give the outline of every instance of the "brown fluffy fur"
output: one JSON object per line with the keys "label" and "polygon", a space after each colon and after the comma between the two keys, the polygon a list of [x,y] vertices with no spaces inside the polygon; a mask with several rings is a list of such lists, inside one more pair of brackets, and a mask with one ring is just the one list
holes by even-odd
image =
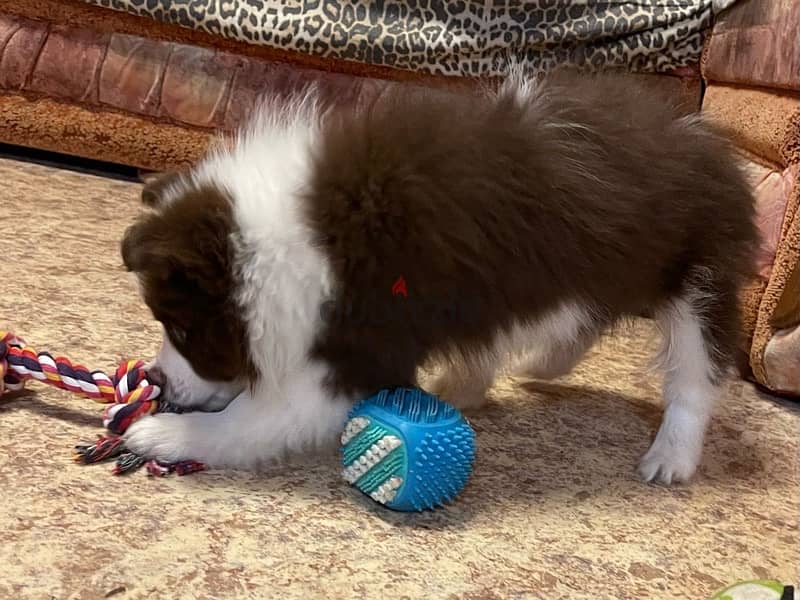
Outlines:
{"label": "brown fluffy fur", "polygon": [[[693,287],[703,294],[704,335],[722,369],[729,361],[738,329],[736,295],[744,272],[749,269],[755,235],[752,198],[727,142],[712,128],[694,118],[682,119],[666,97],[623,76],[588,77],[566,73],[551,77],[546,95],[533,105],[509,99],[498,104],[485,94],[468,95],[417,90],[378,99],[364,114],[343,113],[333,117],[323,135],[307,200],[307,217],[332,264],[339,289],[327,327],[319,334],[314,355],[335,366],[331,384],[338,390],[365,393],[387,385],[413,385],[415,367],[451,347],[478,349],[489,344],[496,331],[509,328],[513,321],[531,320],[569,299],[591,307],[599,326],[655,309]],[[407,281],[408,297],[391,295],[391,286],[400,275]]]}
{"label": "brown fluffy fur", "polygon": [[[723,135],[695,118],[683,118],[665,95],[626,76],[550,75],[546,93],[532,104],[509,95],[499,104],[492,94],[437,91],[414,88],[382,96],[362,111],[342,109],[327,116],[306,200],[306,217],[332,266],[339,293],[324,306],[324,324],[312,353],[332,366],[331,386],[337,391],[362,394],[387,386],[415,384],[415,368],[452,348],[477,352],[515,321],[533,320],[567,300],[590,306],[599,330],[623,317],[649,313],[691,288],[703,296],[704,335],[721,371],[730,361],[738,329],[736,296],[744,273],[750,269],[755,234],[752,197]],[[219,189],[206,187],[186,193],[130,229],[122,245],[126,267],[141,274],[145,298],[173,342],[202,376],[226,380],[253,373],[239,311],[233,299],[236,269],[229,238],[234,229],[229,200]],[[154,207],[169,180],[160,180],[145,187],[143,201]],[[407,283],[408,297],[392,295],[392,284],[401,276]],[[220,339],[231,352],[216,352]]]}
{"label": "brown fluffy fur", "polygon": [[165,376],[165,389],[187,406],[225,408],[212,414],[158,415],[137,421],[125,435],[132,451],[167,461],[195,458],[214,465],[244,466],[333,440],[339,434],[351,402],[381,388],[416,384],[416,369],[444,356],[452,363],[434,390],[463,408],[480,406],[491,381],[509,353],[530,350],[535,377],[553,377],[566,373],[600,334],[624,317],[652,314],[665,332],[664,419],[639,468],[644,479],[668,483],[690,479],[700,460],[704,434],[722,376],[732,360],[738,331],[737,294],[750,267],[756,235],[752,196],[725,137],[696,116],[683,117],[664,95],[628,76],[563,73],[553,74],[537,87],[516,78],[499,93],[394,88],[365,106],[331,109],[318,121],[309,95],[234,144],[234,153],[222,150],[193,174],[149,186],[143,197],[155,210],[127,232],[122,249],[126,266],[139,274],[146,301],[170,337],[155,362]]}

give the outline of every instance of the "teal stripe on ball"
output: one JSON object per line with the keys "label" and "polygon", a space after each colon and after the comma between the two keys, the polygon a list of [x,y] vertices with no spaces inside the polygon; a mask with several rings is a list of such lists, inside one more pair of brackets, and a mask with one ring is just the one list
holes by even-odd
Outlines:
{"label": "teal stripe on ball", "polygon": [[350,464],[364,453],[368,448],[390,433],[391,432],[381,425],[373,425],[368,427],[356,436],[345,445],[343,451],[343,463]]}
{"label": "teal stripe on ball", "polygon": [[405,473],[405,468],[406,456],[401,446],[391,452],[386,458],[381,461],[355,482],[355,486],[360,490],[366,494],[370,494],[376,489],[392,477],[398,477],[402,478]]}

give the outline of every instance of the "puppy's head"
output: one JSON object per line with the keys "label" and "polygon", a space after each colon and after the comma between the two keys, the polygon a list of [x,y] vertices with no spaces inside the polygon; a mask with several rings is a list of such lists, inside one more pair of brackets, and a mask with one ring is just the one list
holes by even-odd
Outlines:
{"label": "puppy's head", "polygon": [[147,182],[142,193],[142,201],[153,210],[128,229],[122,241],[122,258],[127,269],[138,276],[144,300],[164,330],[163,344],[153,366],[154,370],[163,373],[165,392],[171,400],[182,405],[215,408],[223,406],[242,390],[254,373],[248,350],[247,333],[236,299],[236,259],[232,242],[235,226],[230,199],[224,191],[212,185],[198,185],[179,175],[170,175]]}

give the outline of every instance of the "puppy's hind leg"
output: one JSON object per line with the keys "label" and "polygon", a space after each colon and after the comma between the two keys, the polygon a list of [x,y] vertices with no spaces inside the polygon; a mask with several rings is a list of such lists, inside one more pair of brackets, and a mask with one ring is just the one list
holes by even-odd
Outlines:
{"label": "puppy's hind leg", "polygon": [[428,385],[429,391],[461,410],[477,410],[487,403],[487,392],[492,385],[499,365],[497,359],[489,352],[482,355],[459,356],[455,359],[445,361],[443,372]]}
{"label": "puppy's hind leg", "polygon": [[556,341],[547,347],[534,346],[533,350],[516,364],[513,369],[513,374],[544,380],[550,380],[568,375],[583,358],[596,341],[597,337],[594,333],[584,332],[576,338]]}
{"label": "puppy's hind leg", "polygon": [[691,479],[701,459],[705,433],[732,351],[738,324],[735,287],[723,284],[717,286],[692,288],[657,312],[656,320],[664,335],[664,348],[662,355],[665,371],[663,391],[665,410],[661,426],[650,448],[641,461],[639,471],[643,479],[667,484]]}

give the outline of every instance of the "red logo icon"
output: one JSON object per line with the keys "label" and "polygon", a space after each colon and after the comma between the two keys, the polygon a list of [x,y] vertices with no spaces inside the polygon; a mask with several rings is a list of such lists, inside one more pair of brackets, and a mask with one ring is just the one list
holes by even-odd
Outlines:
{"label": "red logo icon", "polygon": [[402,294],[406,299],[408,296],[406,285],[406,281],[401,274],[391,287],[392,295],[396,296]]}

